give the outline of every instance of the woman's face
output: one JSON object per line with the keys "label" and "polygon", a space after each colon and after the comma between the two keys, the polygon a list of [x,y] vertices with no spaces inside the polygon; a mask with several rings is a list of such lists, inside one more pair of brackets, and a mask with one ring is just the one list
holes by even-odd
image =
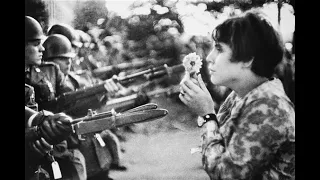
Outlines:
{"label": "woman's face", "polygon": [[40,65],[41,63],[43,52],[45,49],[42,45],[42,41],[40,40],[35,40],[37,41],[28,42],[25,46],[25,64],[28,65]]}
{"label": "woman's face", "polygon": [[58,64],[60,68],[60,69],[66,76],[69,72],[71,67],[71,58],[64,57],[62,58],[56,58],[54,61],[54,63]]}
{"label": "woman's face", "polygon": [[213,44],[213,48],[209,54],[206,59],[208,63],[208,68],[210,75],[211,82],[216,85],[229,87],[241,77],[241,63],[237,62],[231,62],[232,56],[232,50],[228,44],[220,42],[214,42]]}

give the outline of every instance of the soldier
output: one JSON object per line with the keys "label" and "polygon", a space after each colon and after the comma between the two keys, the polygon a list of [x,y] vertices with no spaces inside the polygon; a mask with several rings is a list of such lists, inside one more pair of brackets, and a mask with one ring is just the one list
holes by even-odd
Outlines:
{"label": "soldier", "polygon": [[[65,139],[70,135],[72,131],[70,123],[72,119],[64,114],[59,113],[54,115],[50,112],[46,111],[37,112],[37,104],[34,99],[34,90],[32,86],[25,84],[25,151],[25,179],[32,179],[36,177],[39,179],[48,179],[53,176],[52,171],[51,173],[49,163],[58,163],[55,161],[53,161],[52,155],[48,153],[53,151],[52,145],[55,145],[55,147],[63,148],[66,144]],[[59,170],[61,169],[55,166],[54,171],[60,172],[62,171],[65,175],[65,169]]]}
{"label": "soldier", "polygon": [[[92,86],[98,83],[102,83],[102,81],[98,79],[93,79],[91,82],[81,76],[78,75],[74,72],[70,71],[71,66],[71,62],[75,55],[72,50],[70,41],[64,36],[59,34],[53,34],[48,36],[43,45],[46,50],[43,55],[43,61],[47,63],[54,63],[58,65],[63,74],[62,78],[65,84],[68,88],[73,91],[86,87]],[[113,79],[105,80],[105,88],[107,89],[107,93],[97,94],[95,96],[86,98],[86,99],[77,101],[73,107],[71,107],[71,110],[67,109],[64,110],[67,114],[78,118],[86,115],[89,108],[94,110],[99,108],[105,104],[107,99],[109,95],[114,95],[115,92],[120,91],[126,91],[124,87],[120,84],[113,81]]]}
{"label": "soldier", "polygon": [[56,34],[60,34],[66,36],[70,41],[72,45],[73,51],[73,52],[77,54],[78,53],[77,51],[81,46],[82,48],[83,43],[81,42],[80,41],[80,36],[77,35],[74,28],[67,24],[61,23],[57,23],[50,27],[47,34],[49,35]]}
{"label": "soldier", "polygon": [[[65,92],[71,91],[64,83],[63,79],[63,75],[59,68],[59,66],[54,63],[42,62],[42,56],[45,49],[42,45],[42,41],[43,41],[45,37],[42,31],[40,24],[34,19],[32,17],[26,16],[25,21],[25,83],[32,86],[36,92],[35,99],[39,106],[39,110],[44,109],[43,104],[46,102],[51,100]],[[55,107],[49,107],[51,111],[55,111]]]}
{"label": "soldier", "polygon": [[[109,130],[105,130],[98,134],[104,139],[105,146],[100,145],[98,140],[94,136],[95,134],[86,135],[85,141],[80,141],[78,146],[85,157],[87,163],[86,165],[88,174],[88,178],[96,179],[100,176],[104,176],[104,178],[108,176],[108,172],[110,165],[115,164],[116,167],[124,169],[126,168],[120,165],[120,146],[118,138]],[[58,34],[53,34],[48,36],[43,45],[46,49],[43,56],[43,60],[47,62],[53,62],[59,65],[60,68],[64,74],[64,80],[70,89],[75,90],[94,85],[94,83],[86,81],[87,80],[70,71],[70,68],[72,59],[75,55],[72,50],[70,41],[65,36]],[[75,118],[85,116],[88,109],[96,109],[104,106],[107,100],[107,94],[98,94],[76,102],[77,109],[76,107],[71,110],[65,110],[65,112]],[[119,90],[124,87],[119,84],[118,85],[114,84],[113,79],[106,80],[106,87],[111,94],[114,90]],[[97,83],[102,81],[96,80]]]}
{"label": "soldier", "polygon": [[[32,86],[35,91],[35,101],[37,102],[39,110],[44,110],[44,103],[53,99],[63,93],[71,90],[64,83],[63,79],[63,75],[59,68],[57,64],[51,63],[42,63],[42,56],[44,49],[42,42],[45,37],[41,26],[38,21],[33,18],[29,16],[25,16],[25,83]],[[83,156],[79,150],[75,149],[67,149],[67,144],[63,144],[65,148],[59,148],[56,146],[54,146],[54,155],[60,166],[64,170],[62,174],[63,178],[80,179],[86,179],[86,170]],[[47,108],[55,113],[55,110],[58,108],[56,106],[48,107]]]}
{"label": "soldier", "polygon": [[71,71],[81,71],[82,69],[80,65],[78,54],[80,49],[83,45],[82,41],[81,43],[80,40],[80,36],[75,30],[73,27],[67,24],[61,23],[57,23],[50,27],[47,34],[49,35],[47,36],[54,34],[59,34],[63,35],[68,38],[68,39],[71,43],[72,47],[72,52],[75,53],[75,57],[73,59],[71,63]]}

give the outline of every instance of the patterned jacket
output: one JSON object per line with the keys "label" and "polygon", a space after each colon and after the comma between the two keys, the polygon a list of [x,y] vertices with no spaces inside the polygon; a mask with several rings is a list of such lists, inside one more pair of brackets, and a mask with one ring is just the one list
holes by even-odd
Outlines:
{"label": "patterned jacket", "polygon": [[266,82],[251,91],[243,98],[239,98],[234,91],[228,96],[218,111],[217,115],[219,126],[213,121],[207,122],[202,128],[202,161],[205,169],[211,179],[226,179],[230,180],[241,179],[264,180],[295,179],[295,111],[294,106],[285,93],[280,79],[274,79]]}

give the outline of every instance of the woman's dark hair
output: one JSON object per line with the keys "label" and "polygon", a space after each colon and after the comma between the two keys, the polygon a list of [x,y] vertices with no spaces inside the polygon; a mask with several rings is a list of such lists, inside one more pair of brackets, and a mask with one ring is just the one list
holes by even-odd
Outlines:
{"label": "woman's dark hair", "polygon": [[274,74],[274,70],[278,63],[282,61],[283,55],[283,45],[281,37],[268,20],[264,18],[262,13],[256,10],[251,10],[246,12],[242,15],[228,19],[221,24],[217,26],[214,30],[212,34],[213,39],[218,42],[222,42],[228,44],[231,48],[233,52],[233,57],[231,61],[238,61],[249,62],[253,57],[252,67],[252,71],[256,74],[260,76],[270,78]]}

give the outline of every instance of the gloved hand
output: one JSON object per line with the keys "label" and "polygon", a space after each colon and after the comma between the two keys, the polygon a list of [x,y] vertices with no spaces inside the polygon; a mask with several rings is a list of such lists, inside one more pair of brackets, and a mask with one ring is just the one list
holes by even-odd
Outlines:
{"label": "gloved hand", "polygon": [[135,107],[146,104],[150,102],[150,98],[148,96],[145,92],[140,90],[137,94],[137,98],[135,100],[134,107]]}
{"label": "gloved hand", "polygon": [[72,118],[63,113],[59,113],[52,115],[48,115],[44,117],[42,122],[38,125],[38,131],[39,135],[45,139],[45,141],[52,145],[59,143],[67,138],[72,132],[72,128],[71,124]]}
{"label": "gloved hand", "polygon": [[38,155],[36,156],[42,157],[46,155],[46,153],[53,149],[53,145],[50,145],[47,141],[46,142],[44,138],[40,138],[40,139],[35,141],[32,143],[30,143],[30,148]]}

